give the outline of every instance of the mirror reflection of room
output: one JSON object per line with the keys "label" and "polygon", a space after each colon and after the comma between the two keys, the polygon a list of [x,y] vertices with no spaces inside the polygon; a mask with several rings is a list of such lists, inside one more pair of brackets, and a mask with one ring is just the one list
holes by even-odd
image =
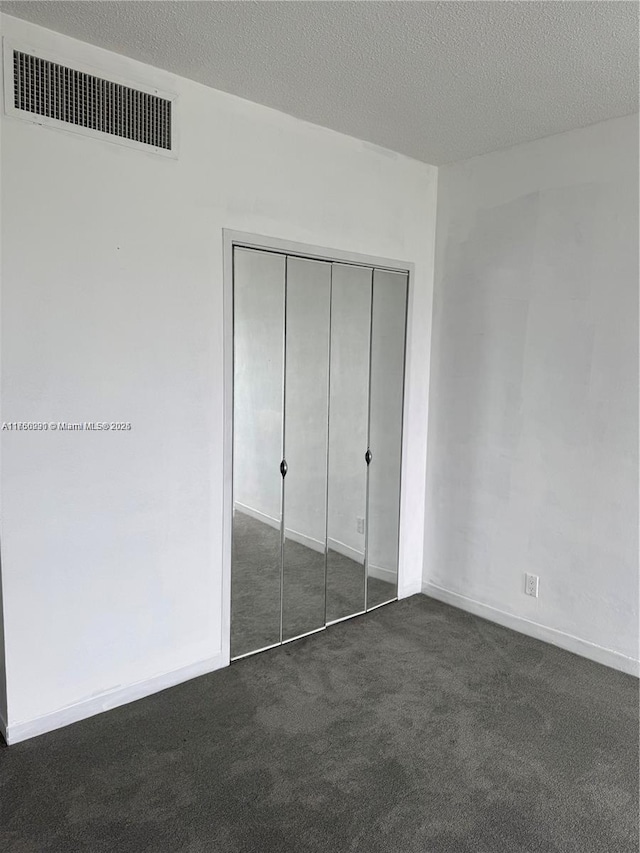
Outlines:
{"label": "mirror reflection of room", "polygon": [[299,637],[396,599],[397,590],[407,273],[236,247],[234,251],[234,432],[231,648],[234,659]]}
{"label": "mirror reflection of room", "polygon": [[368,444],[368,418],[372,269],[336,264],[333,271],[332,291],[331,358],[328,521],[327,558],[327,621],[331,622],[365,611],[365,534],[367,475],[365,455]]}
{"label": "mirror reflection of room", "polygon": [[232,621],[231,651],[234,656],[273,645],[280,640],[281,518],[282,489],[280,476],[273,476],[278,471],[282,456],[284,336],[284,282],[285,258],[280,255],[237,250],[234,254],[234,418],[232,571],[231,581]]}
{"label": "mirror reflection of room", "polygon": [[282,640],[291,639],[323,627],[325,623],[325,571],[327,480],[327,456],[331,274],[331,263],[288,257],[286,272],[285,401],[284,452],[287,468],[284,484],[284,514],[282,597]]}

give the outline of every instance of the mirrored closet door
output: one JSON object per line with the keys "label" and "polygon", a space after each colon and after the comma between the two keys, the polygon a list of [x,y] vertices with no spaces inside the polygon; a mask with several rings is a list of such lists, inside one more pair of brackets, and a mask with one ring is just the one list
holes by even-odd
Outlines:
{"label": "mirrored closet door", "polygon": [[323,627],[325,623],[325,587],[328,403],[331,264],[293,257],[286,260],[286,298],[284,459],[287,469],[284,478],[283,535],[282,640],[288,640]]}
{"label": "mirrored closet door", "polygon": [[367,500],[367,468],[365,455],[368,445],[368,425],[371,313],[373,269],[334,263],[332,279],[331,349],[329,427],[329,457],[326,586],[326,608],[327,622],[336,621],[365,611],[365,527]]}
{"label": "mirrored closet door", "polygon": [[373,293],[371,339],[371,376],[369,400],[369,443],[371,459],[368,469],[369,476],[367,514],[367,609],[369,610],[394,598],[397,593],[399,538],[403,403],[407,296],[407,276],[376,269],[373,274]]}
{"label": "mirrored closet door", "polygon": [[235,246],[233,256],[234,379],[233,500],[231,610],[231,657],[236,658],[292,640],[395,599],[397,595],[403,397],[408,274],[359,265],[313,259]]}

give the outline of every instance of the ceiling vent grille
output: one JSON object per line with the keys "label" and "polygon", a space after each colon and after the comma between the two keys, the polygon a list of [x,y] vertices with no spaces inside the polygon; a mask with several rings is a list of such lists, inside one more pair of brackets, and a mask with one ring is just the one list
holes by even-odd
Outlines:
{"label": "ceiling vent grille", "polygon": [[119,138],[113,141],[129,140],[167,153],[172,151],[172,99],[164,97],[104,79],[19,50],[13,50],[13,108],[41,117],[51,124],[61,123]]}

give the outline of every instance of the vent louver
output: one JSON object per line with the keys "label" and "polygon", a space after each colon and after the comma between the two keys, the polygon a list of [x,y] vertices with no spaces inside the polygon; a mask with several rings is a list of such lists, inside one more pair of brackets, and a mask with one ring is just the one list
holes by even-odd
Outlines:
{"label": "vent louver", "polygon": [[172,104],[171,100],[69,68],[18,50],[13,50],[13,100],[16,109],[57,120],[78,127],[96,131],[168,151],[172,151]]}

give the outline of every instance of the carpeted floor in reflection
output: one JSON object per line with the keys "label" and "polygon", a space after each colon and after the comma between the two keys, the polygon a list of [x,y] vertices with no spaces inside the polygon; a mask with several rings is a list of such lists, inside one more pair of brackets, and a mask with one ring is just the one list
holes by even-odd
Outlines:
{"label": "carpeted floor in reflection", "polygon": [[[281,566],[280,531],[236,510],[233,529],[231,651],[232,658],[279,642],[280,616],[280,580]],[[283,639],[295,637],[323,626],[325,617],[325,555],[293,541],[286,541],[284,550]],[[327,561],[326,590],[327,622],[364,610],[364,569],[362,565],[330,549]],[[368,580],[368,599],[375,604],[393,599],[396,595],[395,586],[371,576]]]}

